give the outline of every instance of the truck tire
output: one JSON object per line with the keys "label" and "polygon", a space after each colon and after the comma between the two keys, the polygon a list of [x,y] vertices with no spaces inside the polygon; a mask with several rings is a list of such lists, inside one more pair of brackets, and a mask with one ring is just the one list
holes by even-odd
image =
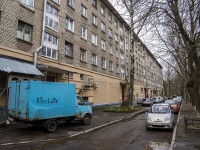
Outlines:
{"label": "truck tire", "polygon": [[85,125],[89,125],[90,123],[90,119],[91,119],[89,115],[87,113],[84,117],[84,120],[83,118],[82,123]]}
{"label": "truck tire", "polygon": [[55,120],[51,120],[47,123],[46,130],[47,132],[52,133],[56,131],[58,125],[56,121]]}

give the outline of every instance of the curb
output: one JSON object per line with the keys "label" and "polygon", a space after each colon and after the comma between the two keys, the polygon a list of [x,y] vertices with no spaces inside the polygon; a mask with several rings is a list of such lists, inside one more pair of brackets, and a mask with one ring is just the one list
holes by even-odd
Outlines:
{"label": "curb", "polygon": [[181,108],[182,110],[182,103],[181,105],[178,116],[176,124],[174,129],[173,132],[171,143],[169,150],[173,150],[176,137],[176,134],[179,122],[180,118]]}
{"label": "curb", "polygon": [[144,112],[148,110],[149,109],[146,109],[138,111],[127,117],[122,118],[108,123],[92,128],[84,131],[79,132],[75,134],[71,135],[68,137],[66,136],[61,138],[57,137],[59,138],[50,139],[40,140],[35,140],[25,141],[13,143],[6,143],[0,144],[1,146],[14,145],[25,144],[30,143],[43,142],[47,142],[59,140],[63,139],[70,138],[85,134],[95,131],[99,129],[113,124],[119,122],[130,118],[136,115]]}

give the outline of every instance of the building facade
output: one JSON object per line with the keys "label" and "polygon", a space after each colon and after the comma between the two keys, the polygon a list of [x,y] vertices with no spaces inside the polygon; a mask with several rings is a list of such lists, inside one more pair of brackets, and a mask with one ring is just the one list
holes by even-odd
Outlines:
{"label": "building facade", "polygon": [[[127,98],[128,85],[130,68],[130,27],[114,8],[108,0],[68,0],[64,1],[58,0],[0,0],[0,58],[10,60],[10,63],[19,62],[20,70],[9,70],[0,68],[0,93],[3,92],[2,96],[0,96],[0,106],[6,106],[7,104],[9,81],[13,80],[29,80],[33,79],[57,82],[68,82],[76,84],[76,92],[84,97],[88,101],[96,105],[120,103]],[[135,98],[141,98],[147,96],[155,96],[161,94],[162,86],[162,68],[144,44],[138,39],[135,43],[135,55],[136,59],[135,64],[136,69],[135,82]],[[31,65],[40,71],[43,75],[39,73],[31,72],[22,65],[25,63]],[[143,89],[147,94],[145,95]]]}

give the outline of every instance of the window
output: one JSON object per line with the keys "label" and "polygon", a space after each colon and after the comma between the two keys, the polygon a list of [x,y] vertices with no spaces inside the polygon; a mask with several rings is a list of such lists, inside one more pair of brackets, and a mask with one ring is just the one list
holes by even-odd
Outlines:
{"label": "window", "polygon": [[112,39],[113,35],[112,31],[109,27],[108,31],[109,33],[109,37],[111,37]]}
{"label": "window", "polygon": [[83,5],[81,5],[81,15],[85,17],[86,19],[87,17],[87,8]]}
{"label": "window", "polygon": [[120,53],[120,60],[121,64],[124,64],[124,54],[122,53]]}
{"label": "window", "polygon": [[104,7],[101,3],[101,14],[104,15],[105,15],[105,5]]}
{"label": "window", "polygon": [[74,0],[67,0],[67,5],[73,8],[74,8]]}
{"label": "window", "polygon": [[43,56],[55,59],[57,59],[57,50],[52,48],[53,47],[50,47],[44,46],[42,50],[42,54]]}
{"label": "window", "polygon": [[116,64],[116,73],[119,74],[119,64]]}
{"label": "window", "polygon": [[121,23],[120,28],[120,36],[123,36],[123,25]]}
{"label": "window", "polygon": [[129,75],[129,71],[127,67],[126,69],[126,72],[125,73],[127,78]]}
{"label": "window", "polygon": [[112,54],[113,54],[112,47],[113,46],[109,44],[109,53]]}
{"label": "window", "polygon": [[17,34],[17,38],[21,39],[28,42],[31,42],[32,32],[33,29],[32,26],[29,25],[23,22],[19,21],[18,24]]}
{"label": "window", "polygon": [[102,64],[102,68],[105,69],[106,69],[106,59],[102,57],[101,60]]}
{"label": "window", "polygon": [[97,45],[97,35],[93,34],[92,35],[92,44]]}
{"label": "window", "polygon": [[143,93],[143,88],[141,88],[141,93]]}
{"label": "window", "polygon": [[115,41],[118,42],[118,36],[119,35],[115,34]]}
{"label": "window", "polygon": [[84,62],[87,62],[87,51],[83,49],[80,49],[80,60]]}
{"label": "window", "polygon": [[114,19],[114,24],[115,28],[118,28],[118,23],[117,19]]}
{"label": "window", "polygon": [[45,25],[52,29],[56,30],[57,32],[58,30],[58,10],[54,8],[54,7],[47,3],[46,6],[45,22]]}
{"label": "window", "polygon": [[65,42],[65,55],[71,57],[73,57],[73,44],[69,43],[70,42]]}
{"label": "window", "polygon": [[111,61],[109,61],[109,70],[112,71],[113,71],[113,62]]}
{"label": "window", "polygon": [[105,41],[106,40],[101,39],[101,49],[106,50]]}
{"label": "window", "polygon": [[119,53],[117,49],[116,50],[116,57],[119,58]]}
{"label": "window", "polygon": [[57,3],[58,4],[59,4],[59,0],[53,0],[53,2]]}
{"label": "window", "polygon": [[34,0],[20,0],[20,3],[30,8],[31,9],[35,8],[34,7]]}
{"label": "window", "polygon": [[93,25],[97,25],[97,18],[93,13],[92,15],[92,23]]}
{"label": "window", "polygon": [[96,54],[92,54],[92,63],[93,65],[97,65],[97,55]]}
{"label": "window", "polygon": [[105,23],[101,22],[101,30],[104,32],[106,32],[106,27]]}
{"label": "window", "polygon": [[129,63],[129,58],[127,54],[126,57],[126,63]]}
{"label": "window", "polygon": [[87,40],[87,29],[85,27],[81,26],[81,37]]}
{"label": "window", "polygon": [[120,49],[124,50],[124,43],[122,38],[120,38]]}
{"label": "window", "polygon": [[67,78],[70,77],[68,78],[73,78],[73,73],[71,72],[67,72],[69,73],[65,73],[65,77]]}
{"label": "window", "polygon": [[50,34],[45,32],[44,35],[44,42],[47,42],[51,44],[57,45],[57,41],[58,41],[57,37],[54,36]]}
{"label": "window", "polygon": [[112,15],[109,11],[108,13],[108,21],[111,22],[112,22]]}
{"label": "window", "polygon": [[92,0],[92,5],[95,7],[97,7],[97,0]]}
{"label": "window", "polygon": [[74,32],[74,20],[73,20],[69,17],[67,15],[66,20],[66,29],[70,31]]}
{"label": "window", "polygon": [[124,78],[125,78],[125,71],[124,67],[121,67],[121,77]]}

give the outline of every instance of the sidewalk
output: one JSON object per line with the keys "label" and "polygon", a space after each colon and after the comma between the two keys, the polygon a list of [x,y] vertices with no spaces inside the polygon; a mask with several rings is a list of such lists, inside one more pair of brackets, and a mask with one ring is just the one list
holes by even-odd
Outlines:
{"label": "sidewalk", "polygon": [[[179,117],[179,122],[177,128],[173,149],[176,150],[200,150],[200,116],[197,117],[197,113],[194,108],[190,103],[185,103],[187,102],[183,101]],[[193,121],[192,123],[192,120],[197,119],[198,117],[199,121]],[[186,121],[184,120],[188,120],[188,124],[184,122]]]}
{"label": "sidewalk", "polygon": [[127,113],[121,113],[103,112],[102,109],[94,109],[93,112],[93,117],[92,117],[90,125],[84,125],[83,126],[81,122],[73,122],[69,124],[67,124],[64,122],[59,125],[57,131],[51,134],[45,132],[41,129],[35,129],[29,128],[23,124],[19,123],[13,122],[12,123],[7,125],[6,127],[0,128],[0,147],[3,146],[15,144],[19,144],[26,143],[51,141],[53,140],[72,137],[91,132],[98,129],[118,122],[133,116],[140,113],[144,112],[148,109],[150,108],[146,107],[141,107],[141,110],[135,111],[137,112]]}

